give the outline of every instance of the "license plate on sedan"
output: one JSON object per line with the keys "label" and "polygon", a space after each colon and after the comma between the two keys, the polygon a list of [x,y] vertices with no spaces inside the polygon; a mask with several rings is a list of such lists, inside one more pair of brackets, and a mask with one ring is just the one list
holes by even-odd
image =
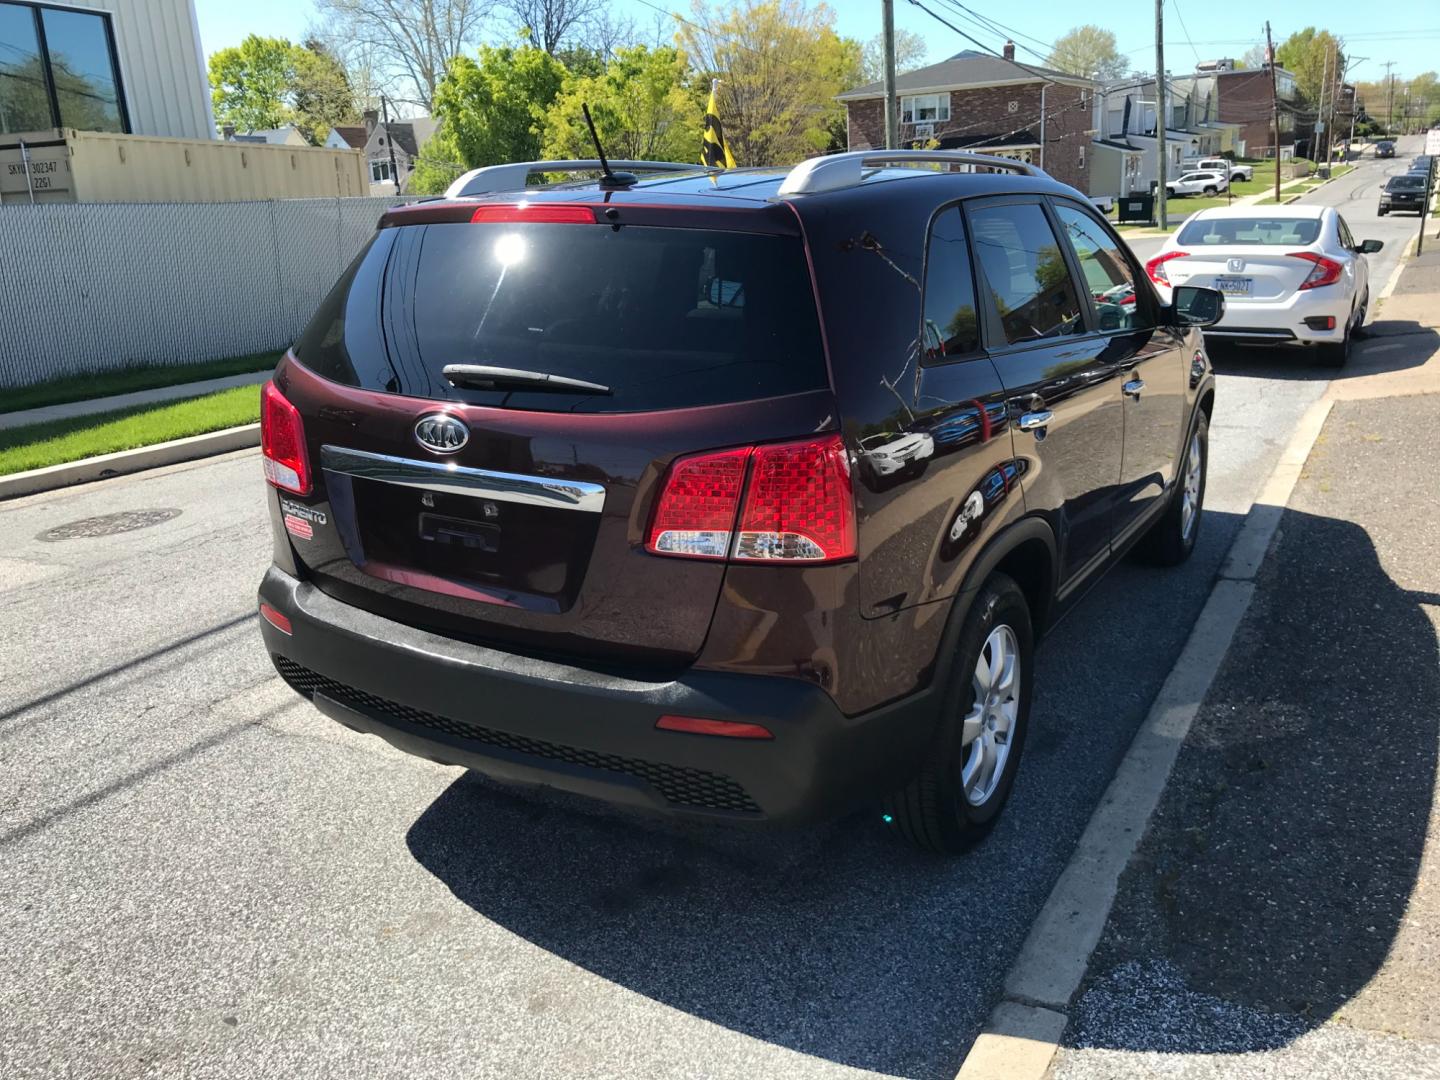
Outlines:
{"label": "license plate on sedan", "polygon": [[1253,288],[1253,278],[1243,277],[1216,277],[1214,284],[1215,289],[1225,295],[1234,296],[1248,296],[1252,294]]}

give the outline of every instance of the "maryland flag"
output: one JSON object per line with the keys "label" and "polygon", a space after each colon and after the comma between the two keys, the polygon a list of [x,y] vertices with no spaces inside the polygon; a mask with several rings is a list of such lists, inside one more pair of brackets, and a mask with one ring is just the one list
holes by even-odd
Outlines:
{"label": "maryland flag", "polygon": [[704,119],[704,129],[702,137],[702,151],[701,164],[722,169],[736,167],[736,162],[725,140],[722,124],[719,118],[716,100],[716,89],[720,80],[712,80],[712,85]]}

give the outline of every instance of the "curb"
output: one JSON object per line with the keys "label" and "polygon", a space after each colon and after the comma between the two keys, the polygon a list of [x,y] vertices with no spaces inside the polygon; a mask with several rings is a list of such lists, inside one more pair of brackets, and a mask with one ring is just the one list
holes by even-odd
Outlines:
{"label": "curb", "polygon": [[1218,578],[1181,652],[1004,979],[1003,996],[960,1067],[956,1080],[1044,1080],[1068,1023],[1068,1012],[1114,904],[1119,878],[1144,835],[1192,723],[1220,667],[1255,591],[1255,578],[1268,551],[1296,482],[1334,404],[1324,397],[1307,410],[1253,504],[1220,569]]}
{"label": "curb", "polygon": [[36,493],[258,446],[260,441],[259,422],[130,450],[122,451],[0,477],[0,501]]}

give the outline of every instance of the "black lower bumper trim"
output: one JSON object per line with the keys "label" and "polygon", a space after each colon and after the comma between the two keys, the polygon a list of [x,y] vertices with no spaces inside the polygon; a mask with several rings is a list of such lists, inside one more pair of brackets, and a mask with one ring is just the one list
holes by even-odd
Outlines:
{"label": "black lower bumper trim", "polygon": [[504,732],[410,707],[344,684],[314,672],[278,654],[273,658],[278,671],[292,687],[307,697],[319,693],[359,713],[399,721],[491,747],[576,766],[621,774],[649,783],[671,805],[737,813],[760,813],[760,808],[739,783],[728,777],[697,769],[602,753]]}

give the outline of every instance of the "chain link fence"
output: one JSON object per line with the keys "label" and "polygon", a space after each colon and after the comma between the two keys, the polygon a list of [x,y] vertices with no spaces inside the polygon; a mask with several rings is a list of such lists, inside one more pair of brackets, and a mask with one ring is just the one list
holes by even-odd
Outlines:
{"label": "chain link fence", "polygon": [[198,362],[282,349],[295,339],[330,288],[371,235],[382,212],[403,198],[325,198],[258,202],[191,204],[60,204],[0,206],[0,390],[69,375],[109,371],[135,365]]}

